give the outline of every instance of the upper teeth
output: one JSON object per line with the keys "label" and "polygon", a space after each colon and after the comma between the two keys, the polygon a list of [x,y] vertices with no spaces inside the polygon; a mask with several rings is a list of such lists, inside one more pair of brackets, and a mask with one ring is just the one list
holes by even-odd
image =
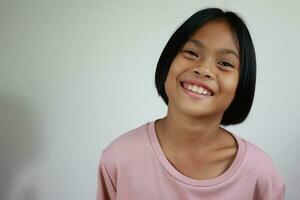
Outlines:
{"label": "upper teeth", "polygon": [[184,88],[185,88],[193,92],[198,93],[204,95],[206,95],[211,96],[211,92],[204,88],[200,86],[195,85],[187,83],[183,83]]}

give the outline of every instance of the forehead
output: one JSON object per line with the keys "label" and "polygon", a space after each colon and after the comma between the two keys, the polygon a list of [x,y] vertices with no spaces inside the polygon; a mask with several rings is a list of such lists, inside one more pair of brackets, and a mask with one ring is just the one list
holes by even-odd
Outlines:
{"label": "forehead", "polygon": [[238,43],[237,38],[235,34],[232,30],[229,24],[224,20],[219,20],[217,21],[212,21],[205,24],[201,27],[193,34],[190,37],[188,41],[191,40],[198,40],[202,42],[206,47],[214,49],[230,49],[234,50],[238,52],[239,46],[238,48]]}

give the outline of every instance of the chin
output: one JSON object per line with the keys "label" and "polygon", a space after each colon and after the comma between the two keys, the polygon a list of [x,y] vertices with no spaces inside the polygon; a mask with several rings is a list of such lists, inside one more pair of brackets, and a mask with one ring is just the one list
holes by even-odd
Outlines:
{"label": "chin", "polygon": [[189,106],[185,106],[180,108],[181,112],[188,116],[195,117],[199,117],[206,116],[210,115],[216,111],[209,109],[208,108],[208,107],[203,106],[199,106],[195,107],[195,105],[191,105]]}

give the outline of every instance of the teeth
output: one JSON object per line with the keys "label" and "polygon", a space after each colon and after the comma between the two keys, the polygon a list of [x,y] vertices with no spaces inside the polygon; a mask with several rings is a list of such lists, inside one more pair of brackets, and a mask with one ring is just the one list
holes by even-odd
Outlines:
{"label": "teeth", "polygon": [[200,86],[189,84],[185,84],[187,83],[183,84],[185,88],[191,91],[199,94],[211,96],[211,93],[207,90],[204,88]]}
{"label": "teeth", "polygon": [[193,92],[197,92],[198,88],[198,86],[194,85],[193,84],[192,90]]}
{"label": "teeth", "polygon": [[197,92],[200,93],[201,93],[205,90],[201,87],[198,87],[198,88]]}

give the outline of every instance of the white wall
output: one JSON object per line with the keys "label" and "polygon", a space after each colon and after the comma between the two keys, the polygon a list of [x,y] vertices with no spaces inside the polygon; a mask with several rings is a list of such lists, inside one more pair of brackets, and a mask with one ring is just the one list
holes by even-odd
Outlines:
{"label": "white wall", "polygon": [[286,199],[293,200],[299,199],[300,180],[299,166],[300,138],[297,123],[300,118],[299,110],[299,75],[300,15],[298,11],[300,4],[296,1],[244,1],[239,0],[215,1],[205,1],[159,0],[145,1],[133,0],[129,1],[31,0],[0,0],[0,199],[46,200],[59,199],[67,199],[80,200],[95,199],[97,166],[102,149],[118,136],[148,121],[164,116],[166,107],[156,93],[154,82],[154,74],[157,61],[165,44],[175,29],[192,14],[200,9],[210,6],[226,7],[241,14],[248,25],[256,47],[258,66],[257,88],[253,108],[247,121],[240,125],[228,128],[240,136],[258,145],[269,154],[286,181],[287,188]]}

